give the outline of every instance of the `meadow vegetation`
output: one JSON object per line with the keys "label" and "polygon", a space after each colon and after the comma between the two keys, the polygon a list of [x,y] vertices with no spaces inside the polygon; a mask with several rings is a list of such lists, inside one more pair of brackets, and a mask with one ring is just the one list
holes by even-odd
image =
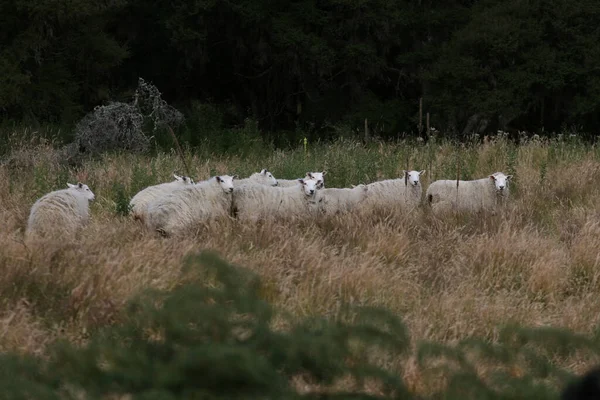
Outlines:
{"label": "meadow vegetation", "polygon": [[[373,352],[375,364],[397,372],[409,392],[428,397],[461,382],[448,377],[457,371],[488,381],[501,369],[504,377],[523,378],[530,389],[539,380],[546,385],[536,389],[537,398],[552,398],[570,373],[581,373],[600,361],[600,324],[600,149],[567,133],[555,138],[522,137],[518,144],[501,135],[473,138],[461,144],[431,136],[427,141],[412,139],[391,143],[339,139],[331,143],[312,143],[289,150],[278,150],[258,141],[248,147],[254,151],[233,155],[213,152],[209,146],[183,149],[191,177],[200,181],[216,174],[238,174],[243,177],[267,167],[278,178],[301,177],[307,171],[327,170],[326,187],[340,187],[400,176],[404,169],[427,170],[422,176],[423,191],[435,179],[477,179],[498,171],[513,175],[510,202],[497,214],[432,216],[425,207],[404,214],[398,210],[368,214],[359,212],[315,220],[244,225],[231,220],[215,221],[183,239],[164,239],[127,217],[127,202],[136,192],[149,185],[172,180],[172,171],[187,172],[175,151],[147,155],[111,152],[70,167],[58,156],[55,142],[19,132],[7,145],[0,171],[0,350],[45,358],[50,344],[61,338],[76,346],[85,345],[98,330],[125,321],[126,302],[148,288],[168,292],[188,281],[180,269],[186,256],[208,249],[260,276],[262,284],[256,296],[291,316],[291,322],[315,317],[352,320],[359,314],[347,315],[345,306],[382,307],[402,319],[409,342],[401,353]],[[24,242],[23,233],[31,205],[39,196],[78,181],[88,184],[97,197],[91,205],[92,222],[75,241]],[[278,316],[272,321],[274,329],[286,330],[290,321]],[[294,386],[308,392],[314,386],[295,375]],[[505,346],[519,347],[519,357],[510,358]],[[353,385],[348,379],[336,383],[348,391]],[[447,369],[438,371],[440,357],[447,359]],[[527,398],[524,390],[510,398]],[[379,394],[381,386],[366,386]],[[526,346],[538,349],[534,356]]]}

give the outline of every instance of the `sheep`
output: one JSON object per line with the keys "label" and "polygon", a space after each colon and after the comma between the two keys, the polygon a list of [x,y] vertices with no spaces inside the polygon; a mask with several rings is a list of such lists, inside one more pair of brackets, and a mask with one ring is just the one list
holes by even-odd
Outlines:
{"label": "sheep", "polygon": [[367,185],[368,191],[368,196],[361,204],[361,208],[376,209],[383,208],[381,209],[393,208],[397,206],[407,209],[412,209],[420,205],[422,193],[422,187],[420,181],[420,176],[425,170],[418,171],[414,170],[409,171],[403,170],[403,178],[391,179],[373,182]]}
{"label": "sheep", "polygon": [[74,233],[89,222],[89,202],[95,200],[95,195],[86,184],[79,182],[76,185],[67,183],[68,188],[54,191],[46,194],[37,200],[31,208],[25,234],[29,236],[36,233],[39,237],[52,236],[61,238]]}
{"label": "sheep", "polygon": [[232,208],[234,216],[240,221],[249,221],[256,222],[261,219],[274,218],[285,219],[289,217],[294,217],[314,211],[311,207],[318,201],[317,196],[318,186],[320,182],[314,179],[303,179],[298,179],[298,185],[287,187],[274,187],[254,185],[243,185],[235,188],[233,194],[233,204]]}
{"label": "sheep", "polygon": [[512,175],[506,175],[501,172],[496,172],[488,177],[480,179],[467,181],[459,180],[457,185],[457,180],[439,180],[431,183],[426,192],[426,201],[431,207],[432,212],[437,213],[452,209],[456,211],[475,211],[492,210],[509,197],[509,185]]}
{"label": "sheep", "polygon": [[175,180],[173,181],[147,187],[140,191],[131,199],[129,204],[130,208],[130,214],[133,215],[134,219],[144,222],[147,211],[148,204],[163,194],[167,193],[179,188],[194,184],[194,180],[186,176],[181,176],[173,174]]}
{"label": "sheep", "polygon": [[170,236],[181,233],[210,219],[228,216],[231,210],[232,194],[234,189],[233,176],[221,175],[192,185],[180,187],[180,188],[164,194],[148,204],[146,227],[159,232],[164,236]]}
{"label": "sheep", "polygon": [[268,186],[278,186],[278,181],[267,169],[263,169],[259,172],[253,173],[250,177],[242,179],[236,181],[236,186],[247,184],[254,184],[252,183],[260,184]]}
{"label": "sheep", "polygon": [[320,210],[327,215],[333,215],[339,213],[343,213],[351,210],[365,200],[368,196],[369,186],[362,184],[356,186],[352,185],[352,188],[325,188],[321,190],[319,194]]}
{"label": "sheep", "polygon": [[[303,179],[314,179],[320,182],[317,189],[321,189],[325,187],[324,184],[324,177],[327,172],[325,171],[323,172],[307,172]],[[290,179],[292,180],[284,179],[278,179],[278,186],[283,187],[288,187],[295,186],[299,184],[299,179]]]}

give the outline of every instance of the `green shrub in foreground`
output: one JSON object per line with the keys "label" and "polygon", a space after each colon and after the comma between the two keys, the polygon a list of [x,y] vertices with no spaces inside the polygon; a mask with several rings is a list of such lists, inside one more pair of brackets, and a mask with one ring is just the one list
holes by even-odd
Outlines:
{"label": "green shrub in foreground", "polygon": [[[128,303],[123,323],[98,332],[84,348],[77,348],[67,343],[60,343],[53,347],[48,360],[5,355],[0,358],[0,387],[6,399],[60,399],[68,398],[103,399],[109,396],[130,394],[133,399],[411,399],[423,398],[410,393],[398,369],[379,367],[378,361],[394,366],[408,354],[410,340],[405,327],[397,317],[382,309],[345,307],[336,319],[310,318],[298,321],[286,317],[286,329],[273,330],[272,323],[276,313],[272,306],[261,299],[261,283],[257,276],[244,269],[230,265],[211,253],[202,253],[189,259],[185,269],[186,283],[171,291],[147,291]],[[431,395],[431,399],[558,399],[558,389],[570,378],[570,374],[553,366],[549,361],[554,357],[567,355],[581,348],[598,355],[598,340],[580,337],[559,330],[507,327],[501,333],[499,343],[493,345],[472,339],[452,347],[429,343],[419,344],[417,351],[418,366],[426,373],[442,374],[448,382],[441,392]],[[291,383],[294,376],[321,388],[319,392],[300,394]],[[330,389],[337,379],[352,376],[356,383],[351,392]],[[379,382],[381,396],[363,394],[363,384],[366,378]],[[479,375],[475,366],[485,362],[498,366],[498,371],[485,379]],[[519,365],[524,373],[514,375],[507,372]]]}

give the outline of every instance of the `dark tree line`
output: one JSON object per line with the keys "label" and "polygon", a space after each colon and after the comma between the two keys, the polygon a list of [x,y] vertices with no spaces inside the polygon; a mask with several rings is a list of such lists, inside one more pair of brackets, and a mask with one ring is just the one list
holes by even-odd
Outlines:
{"label": "dark tree line", "polygon": [[211,102],[231,111],[232,118],[255,117],[264,130],[291,129],[298,123],[322,124],[343,122],[358,125],[365,117],[384,130],[380,133],[390,136],[416,127],[420,97],[434,127],[459,134],[500,129],[557,130],[570,125],[592,130],[598,127],[600,110],[600,2],[593,0],[448,0],[443,2],[427,0],[103,0],[0,0],[0,112],[3,119],[43,122],[74,122],[96,105],[130,96],[140,76],[156,85],[168,102],[183,110],[194,102]]}

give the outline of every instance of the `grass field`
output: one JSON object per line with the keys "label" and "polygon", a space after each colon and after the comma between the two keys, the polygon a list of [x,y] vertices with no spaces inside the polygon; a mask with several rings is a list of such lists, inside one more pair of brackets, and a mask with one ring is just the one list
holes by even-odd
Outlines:
{"label": "grass field", "polygon": [[[120,213],[128,198],[147,185],[171,180],[173,170],[185,171],[175,152],[148,157],[114,153],[72,170],[61,165],[51,144],[34,140],[16,145],[9,154],[12,161],[0,167],[0,300],[0,349],[44,355],[45,346],[58,337],[82,344],[93,330],[117,320],[124,302],[142,288],[170,288],[178,283],[181,260],[188,252],[213,248],[229,261],[256,270],[267,282],[263,297],[296,315],[336,315],[343,302],[384,306],[402,315],[413,339],[450,343],[473,336],[496,342],[501,324],[560,327],[588,335],[596,330],[600,315],[600,149],[580,143],[576,139],[528,140],[515,147],[502,136],[461,146],[446,142],[411,142],[364,145],[346,140],[331,144],[314,144],[288,152],[264,152],[242,157],[211,156],[207,149],[185,155],[196,179],[227,173],[245,176],[266,167],[278,178],[300,177],[307,171],[327,170],[326,186],[341,187],[399,176],[403,169],[427,170],[422,178],[423,192],[433,179],[456,178],[458,168],[462,179],[475,179],[499,171],[513,175],[510,204],[498,215],[456,215],[438,218],[421,209],[405,215],[394,210],[374,215],[353,214],[315,221],[244,226],[232,221],[220,221],[194,237],[163,240]],[[86,182],[97,196],[91,206],[92,222],[76,241],[27,247],[22,237],[31,204],[46,192],[66,187],[66,182]],[[406,379],[418,393],[431,390],[411,358],[402,361]],[[598,359],[580,354],[555,361],[573,371],[582,372]]]}

